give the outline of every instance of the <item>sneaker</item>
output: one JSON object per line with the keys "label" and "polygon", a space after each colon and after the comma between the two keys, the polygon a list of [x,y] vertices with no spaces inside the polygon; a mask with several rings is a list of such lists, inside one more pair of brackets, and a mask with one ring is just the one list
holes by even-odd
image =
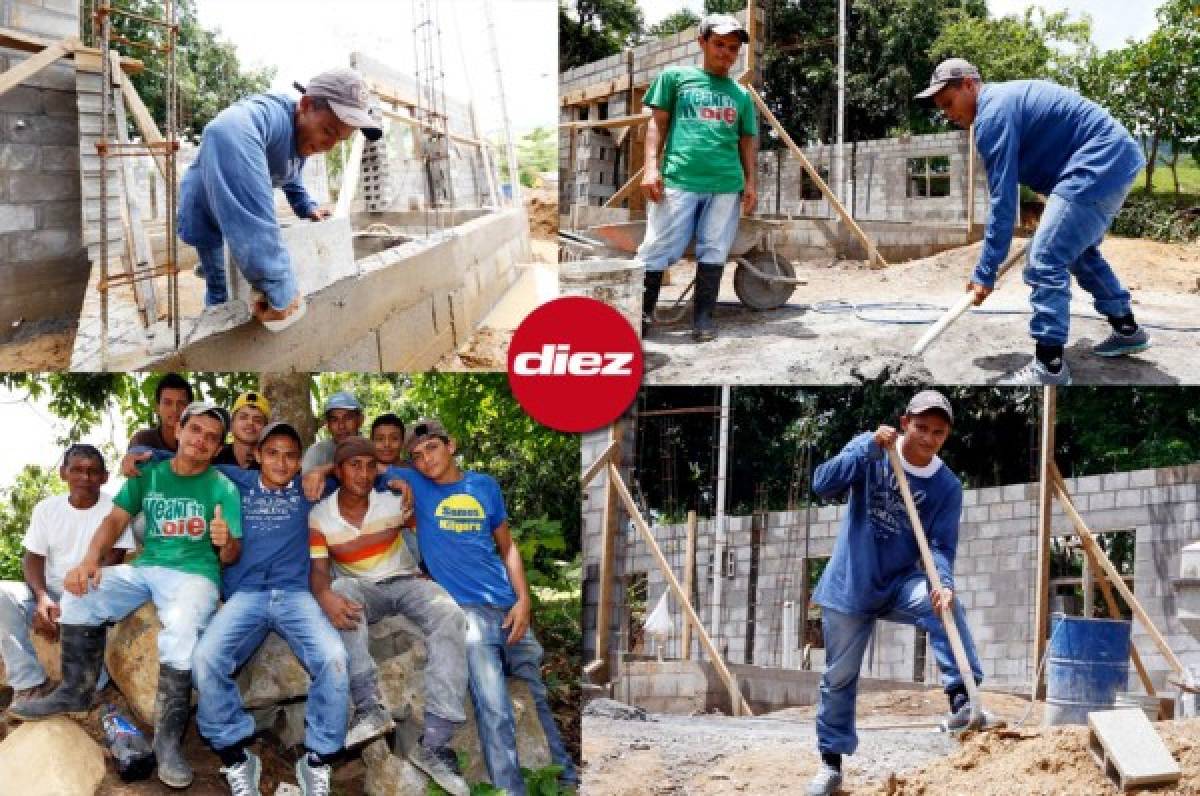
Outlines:
{"label": "sneaker", "polygon": [[352,724],[347,733],[344,745],[347,749],[377,738],[390,730],[394,727],[394,721],[384,707],[376,703],[373,707],[365,711],[356,711]]}
{"label": "sneaker", "polygon": [[422,743],[416,743],[408,752],[408,760],[452,796],[469,796],[470,788],[462,777],[459,768],[457,758],[453,750],[445,746],[433,750],[427,749]]}
{"label": "sneaker", "polygon": [[940,724],[940,729],[944,732],[957,733],[968,729],[980,730],[990,726],[998,726],[995,716],[985,711],[981,711],[979,718],[976,722],[972,723],[971,705],[967,702],[957,709],[949,711],[943,718]]}
{"label": "sneaker", "polygon": [[1071,384],[1070,368],[1064,360],[1059,373],[1051,373],[1040,360],[1035,357],[1028,364],[1014,372],[998,380],[997,384],[1001,386],[1066,386]]}
{"label": "sneaker", "polygon": [[1123,334],[1115,330],[1104,340],[1092,348],[1092,353],[1104,357],[1113,357],[1134,354],[1146,350],[1150,345],[1149,337],[1144,328],[1138,327],[1135,331],[1129,334]]}
{"label": "sneaker", "polygon": [[220,772],[224,775],[229,786],[232,796],[261,796],[259,785],[261,773],[261,762],[257,756],[247,750],[245,761],[235,765],[221,768]]}
{"label": "sneaker", "polygon": [[307,752],[296,762],[295,769],[298,784],[303,796],[330,796],[331,790],[331,766],[327,764],[320,764],[314,765],[310,763],[310,756]]}
{"label": "sneaker", "polygon": [[806,792],[807,796],[829,796],[837,791],[843,783],[843,777],[840,770],[822,761],[820,769],[808,785]]}

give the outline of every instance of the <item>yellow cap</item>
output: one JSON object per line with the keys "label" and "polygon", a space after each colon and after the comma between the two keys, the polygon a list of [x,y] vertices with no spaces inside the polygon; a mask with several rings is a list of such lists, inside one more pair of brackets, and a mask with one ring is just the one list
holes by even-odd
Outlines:
{"label": "yellow cap", "polygon": [[240,409],[249,406],[259,409],[266,417],[270,418],[270,404],[260,393],[254,392],[247,392],[239,395],[233,405],[232,414],[236,414]]}

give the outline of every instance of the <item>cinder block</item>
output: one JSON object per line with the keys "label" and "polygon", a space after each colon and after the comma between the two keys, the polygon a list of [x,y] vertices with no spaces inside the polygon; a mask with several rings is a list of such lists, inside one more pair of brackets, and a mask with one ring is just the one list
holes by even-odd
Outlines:
{"label": "cinder block", "polygon": [[80,237],[78,231],[58,229],[32,231],[10,241],[10,259],[15,262],[33,261],[64,257],[76,253],[81,247]]}
{"label": "cinder block", "polygon": [[1181,775],[1180,767],[1143,711],[1139,709],[1108,710],[1088,713],[1089,737],[1089,750],[1108,776],[1115,780],[1122,791],[1138,786],[1170,783],[1178,781]]}
{"label": "cinder block", "polygon": [[36,217],[35,206],[30,204],[0,204],[0,234],[26,230],[32,230],[36,228]]}
{"label": "cinder block", "polygon": [[55,39],[79,35],[78,15],[69,15],[42,8],[38,5],[17,0],[10,0],[9,26],[21,30]]}
{"label": "cinder block", "polygon": [[43,91],[39,89],[25,85],[17,85],[0,95],[0,112],[27,114],[39,114],[43,112]]}

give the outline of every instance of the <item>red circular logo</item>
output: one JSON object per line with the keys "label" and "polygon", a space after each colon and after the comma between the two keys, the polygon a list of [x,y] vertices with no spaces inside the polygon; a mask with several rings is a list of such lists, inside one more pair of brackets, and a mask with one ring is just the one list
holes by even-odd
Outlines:
{"label": "red circular logo", "polygon": [[551,301],[537,308],[524,319],[515,331],[508,351],[508,377],[512,392],[526,412],[543,425],[565,432],[584,432],[607,425],[619,417],[634,398],[642,380],[643,362],[640,341],[635,331],[619,312],[603,302],[583,297],[563,297]]}

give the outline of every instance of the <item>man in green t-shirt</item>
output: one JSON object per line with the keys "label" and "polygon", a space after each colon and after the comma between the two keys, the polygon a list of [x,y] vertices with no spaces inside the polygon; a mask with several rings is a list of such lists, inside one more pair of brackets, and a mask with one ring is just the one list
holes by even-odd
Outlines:
{"label": "man in green t-shirt", "polygon": [[[179,747],[188,716],[192,684],[191,658],[198,639],[217,607],[221,565],[235,562],[240,554],[241,498],[236,486],[209,465],[223,444],[230,420],[225,410],[205,402],[193,402],[182,413],[176,458],[145,466],[140,476],[127,481],[113,501],[114,507],[95,532],[84,560],[66,574],[60,615],[63,681],[59,688],[42,699],[25,702],[11,712],[25,721],[88,711],[103,659],[105,623],[119,621],[148,601],[153,601],[162,627],[158,635],[159,669],[153,746],[160,780],[174,788],[188,787],[193,774]],[[101,561],[134,516],[140,512],[146,516],[144,551],[133,564],[101,568]]]}
{"label": "man in green t-shirt", "polygon": [[[739,210],[751,214],[757,202],[755,167],[758,129],[754,105],[747,91],[728,75],[749,35],[735,17],[713,13],[700,22],[699,44],[703,54],[702,66],[669,67],[651,83],[643,102],[654,110],[645,138],[645,166],[640,187],[649,202],[646,235],[636,257],[644,265],[643,337],[649,330],[665,269],[681,257],[694,237],[697,268],[694,295],[693,338],[700,342],[716,338],[716,324],[712,317],[719,292],[723,269],[738,228]],[[659,151],[665,140],[660,166]]]}

